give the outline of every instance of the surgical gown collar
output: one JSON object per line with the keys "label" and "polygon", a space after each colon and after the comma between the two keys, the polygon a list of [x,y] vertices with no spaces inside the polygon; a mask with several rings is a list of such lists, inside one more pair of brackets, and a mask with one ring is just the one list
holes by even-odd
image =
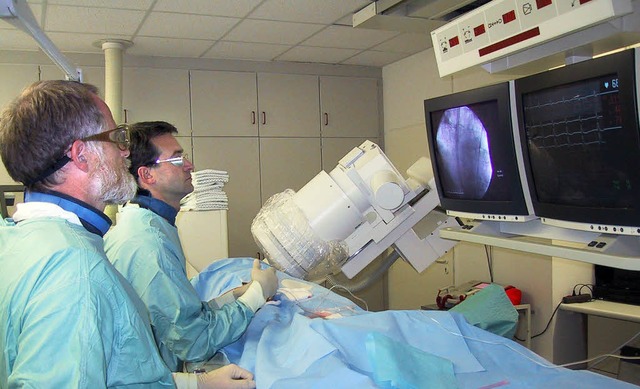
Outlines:
{"label": "surgical gown collar", "polygon": [[88,204],[75,198],[58,192],[52,191],[46,193],[30,191],[25,194],[25,202],[46,202],[56,204],[66,211],[71,212],[77,215],[81,223],[85,229],[92,233],[102,236],[108,231],[112,223],[110,219],[102,212]]}
{"label": "surgical gown collar", "polygon": [[175,227],[175,222],[178,211],[174,208],[163,201],[154,198],[149,196],[137,195],[131,202],[140,206],[140,207],[148,209],[167,220],[171,225]]}

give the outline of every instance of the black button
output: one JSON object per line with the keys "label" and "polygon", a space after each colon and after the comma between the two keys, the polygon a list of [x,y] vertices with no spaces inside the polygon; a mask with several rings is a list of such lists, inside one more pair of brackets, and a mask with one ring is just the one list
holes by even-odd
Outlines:
{"label": "black button", "polygon": [[596,246],[597,243],[598,245],[598,242],[596,241],[592,241],[588,243],[588,247],[592,247]]}
{"label": "black button", "polygon": [[596,246],[596,248],[603,248],[606,244],[606,242],[599,242]]}

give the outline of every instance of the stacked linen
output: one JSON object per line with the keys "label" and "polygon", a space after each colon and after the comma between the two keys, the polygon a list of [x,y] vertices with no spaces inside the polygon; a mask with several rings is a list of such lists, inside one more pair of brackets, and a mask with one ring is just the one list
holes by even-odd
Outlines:
{"label": "stacked linen", "polygon": [[228,198],[223,189],[225,184],[229,181],[229,174],[225,171],[209,169],[192,172],[192,183],[194,187],[193,192],[184,197],[181,201],[181,210],[228,210]]}

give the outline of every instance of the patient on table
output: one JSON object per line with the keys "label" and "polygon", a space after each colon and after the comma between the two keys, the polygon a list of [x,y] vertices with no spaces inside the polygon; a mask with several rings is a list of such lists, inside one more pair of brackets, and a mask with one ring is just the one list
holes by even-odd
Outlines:
{"label": "patient on table", "polygon": [[[414,310],[366,312],[351,301],[319,285],[291,277],[279,271],[280,289],[272,301],[259,310],[242,338],[222,350],[227,359],[255,373],[257,388],[425,388],[466,388],[529,387],[632,388],[632,385],[587,371],[574,371],[554,365],[519,344],[495,333],[511,336],[515,328],[513,312],[502,304],[512,304],[491,288],[476,304],[479,309],[474,309],[470,303],[451,311],[432,311]],[[217,296],[249,279],[252,259],[244,258],[231,258],[215,262],[193,279],[192,283],[203,300]]]}

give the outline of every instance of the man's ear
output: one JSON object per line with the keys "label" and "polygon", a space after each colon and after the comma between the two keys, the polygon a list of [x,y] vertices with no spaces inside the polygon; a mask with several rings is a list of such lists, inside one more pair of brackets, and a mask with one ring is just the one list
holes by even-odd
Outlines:
{"label": "man's ear", "polygon": [[89,151],[86,146],[84,142],[80,140],[73,141],[73,143],[67,155],[69,156],[77,168],[85,172],[89,171],[88,155]]}
{"label": "man's ear", "polygon": [[142,186],[152,185],[154,184],[156,180],[152,171],[149,167],[145,166],[140,166],[137,171],[139,179],[141,184],[145,184]]}

